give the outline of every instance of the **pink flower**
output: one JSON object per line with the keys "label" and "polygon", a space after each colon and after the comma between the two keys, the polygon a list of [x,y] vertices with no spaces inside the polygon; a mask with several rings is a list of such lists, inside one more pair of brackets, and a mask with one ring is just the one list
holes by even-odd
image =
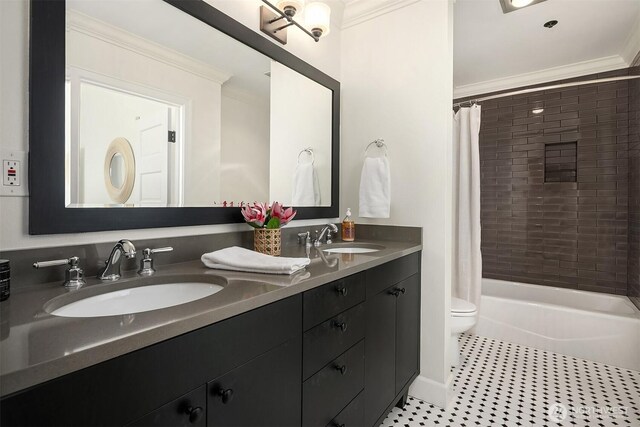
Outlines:
{"label": "pink flower", "polygon": [[264,228],[273,229],[280,228],[286,225],[295,217],[296,213],[291,207],[286,209],[279,203],[275,201],[271,207],[266,203],[261,203],[255,202],[252,204],[246,204],[241,207],[241,212],[246,222],[251,226],[255,228]]}
{"label": "pink flower", "polygon": [[241,209],[241,212],[246,222],[250,225],[256,228],[260,228],[264,225],[267,215],[267,205],[262,203],[255,203],[252,205],[248,205]]}
{"label": "pink flower", "polygon": [[297,212],[290,207],[286,209],[278,202],[274,202],[271,208],[271,217],[279,218],[281,227],[285,225],[291,221],[295,216]]}

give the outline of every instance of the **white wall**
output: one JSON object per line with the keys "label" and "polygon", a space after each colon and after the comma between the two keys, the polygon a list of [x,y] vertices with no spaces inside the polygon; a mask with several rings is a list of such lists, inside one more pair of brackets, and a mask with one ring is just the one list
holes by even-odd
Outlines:
{"label": "white wall", "polygon": [[[270,165],[270,200],[278,201],[287,206],[292,205],[293,178],[300,152],[307,148],[312,148],[314,155],[314,166],[319,180],[320,206],[331,206],[331,148],[332,92],[306,77],[272,60],[271,65],[271,88]],[[303,154],[299,160],[307,162],[308,158]]]}
{"label": "white wall", "polygon": [[449,333],[451,242],[452,122],[452,5],[449,0],[421,0],[405,7],[345,29],[342,33],[342,80],[343,88],[342,107],[341,208],[351,207],[356,215],[358,211],[358,192],[363,152],[367,144],[376,138],[384,138],[387,144],[392,176],[392,195],[391,218],[383,220],[372,220],[355,217],[356,223],[423,226],[421,374],[410,391],[412,395],[442,406],[448,401],[447,388],[450,382],[447,354]]}
{"label": "white wall", "polygon": [[270,108],[267,100],[229,90],[222,86],[222,116],[221,169],[220,178],[221,186],[220,201],[248,202],[265,201],[269,200],[269,160]]}
{"label": "white wall", "polygon": [[[0,83],[2,98],[1,106],[0,139],[1,149],[28,150],[28,2],[21,0],[1,0],[0,5],[0,56],[2,60]],[[236,224],[119,231],[62,235],[32,236],[28,235],[28,198],[0,198],[0,248],[4,250],[39,247],[115,241],[123,237],[137,239],[218,233],[236,230],[246,230],[247,226],[243,224]],[[340,78],[340,44],[341,32],[338,26],[332,25],[331,33],[318,43],[295,29],[289,30],[289,44],[283,47],[336,79]],[[213,6],[262,35],[259,31],[259,15],[258,8],[263,3],[259,0],[208,0]],[[332,16],[340,16],[341,0],[331,0]],[[323,219],[309,221],[296,221],[295,225],[319,224],[327,221]]]}

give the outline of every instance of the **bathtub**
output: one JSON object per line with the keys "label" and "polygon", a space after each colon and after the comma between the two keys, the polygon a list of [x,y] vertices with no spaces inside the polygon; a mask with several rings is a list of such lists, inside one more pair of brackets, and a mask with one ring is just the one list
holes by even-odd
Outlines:
{"label": "bathtub", "polygon": [[479,318],[476,330],[478,335],[502,340],[625,368],[640,371],[640,312],[627,297],[607,294],[489,279],[483,279]]}

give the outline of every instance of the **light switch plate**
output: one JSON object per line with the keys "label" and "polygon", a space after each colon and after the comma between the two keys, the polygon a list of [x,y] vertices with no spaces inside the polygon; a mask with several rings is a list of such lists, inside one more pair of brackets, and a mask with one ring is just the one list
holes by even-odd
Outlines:
{"label": "light switch plate", "polygon": [[2,179],[0,183],[0,196],[5,197],[21,197],[28,196],[28,153],[23,151],[3,150],[0,154],[0,158],[2,162]]}

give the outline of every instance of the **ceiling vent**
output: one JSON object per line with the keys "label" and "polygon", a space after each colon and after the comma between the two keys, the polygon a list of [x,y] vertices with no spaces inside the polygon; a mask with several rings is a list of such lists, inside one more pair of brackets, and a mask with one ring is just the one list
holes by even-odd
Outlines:
{"label": "ceiling vent", "polygon": [[547,0],[499,0],[504,14],[511,12],[530,6],[540,3]]}

